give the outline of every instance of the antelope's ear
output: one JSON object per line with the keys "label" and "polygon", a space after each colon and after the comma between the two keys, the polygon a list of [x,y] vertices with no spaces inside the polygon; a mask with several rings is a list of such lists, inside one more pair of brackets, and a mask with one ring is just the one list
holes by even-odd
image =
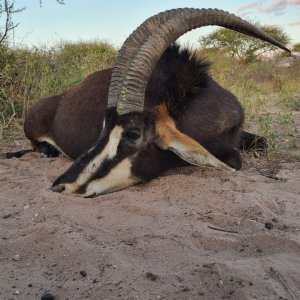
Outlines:
{"label": "antelope's ear", "polygon": [[165,106],[159,106],[157,109],[157,118],[155,124],[157,136],[157,144],[161,149],[165,150],[169,150],[173,152],[181,158],[189,163],[193,165],[200,166],[206,165],[208,166],[212,166],[218,169],[223,169],[232,171],[236,171],[235,170],[219,160],[193,139],[181,132],[177,129],[174,121],[169,115]]}

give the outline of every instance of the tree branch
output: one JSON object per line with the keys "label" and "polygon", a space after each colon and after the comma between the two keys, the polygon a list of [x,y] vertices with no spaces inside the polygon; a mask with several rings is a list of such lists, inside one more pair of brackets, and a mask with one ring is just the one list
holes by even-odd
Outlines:
{"label": "tree branch", "polygon": [[15,9],[14,7],[15,3],[14,0],[4,0],[2,5],[0,5],[0,16],[3,14],[5,14],[5,23],[3,27],[3,33],[0,32],[0,44],[4,43],[7,39],[9,35],[9,33],[15,29],[19,24],[14,24],[12,20],[12,15],[16,13],[22,12],[25,8],[25,7],[19,9]]}

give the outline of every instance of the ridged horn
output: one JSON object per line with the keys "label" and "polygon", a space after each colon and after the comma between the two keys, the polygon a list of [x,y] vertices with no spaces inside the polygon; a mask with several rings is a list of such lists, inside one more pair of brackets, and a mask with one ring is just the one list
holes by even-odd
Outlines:
{"label": "ridged horn", "polygon": [[183,7],[182,8],[174,9],[165,11],[151,17],[146,20],[136,29],[135,29],[125,41],[120,49],[113,68],[112,75],[109,88],[108,101],[108,107],[116,107],[118,102],[122,85],[127,71],[131,61],[135,56],[147,39],[150,36],[164,23],[172,17],[184,11]]}
{"label": "ridged horn", "polygon": [[118,114],[123,114],[134,111],[142,112],[144,108],[144,99],[147,83],[151,75],[152,71],[162,54],[169,45],[182,35],[190,30],[204,26],[213,25],[217,25],[231,29],[260,39],[266,41],[279,47],[286,51],[291,52],[286,47],[251,24],[232,14],[216,9],[198,9],[184,8],[181,13],[170,18],[159,27],[147,40],[140,48],[140,49],[131,61],[120,91],[117,107]]}

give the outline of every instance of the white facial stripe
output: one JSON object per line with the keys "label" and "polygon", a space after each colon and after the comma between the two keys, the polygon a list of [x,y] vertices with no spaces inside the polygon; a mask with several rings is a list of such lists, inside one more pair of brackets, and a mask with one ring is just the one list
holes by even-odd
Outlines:
{"label": "white facial stripe", "polygon": [[44,136],[43,136],[39,138],[38,137],[38,142],[46,142],[50,144],[56,148],[58,150],[65,156],[69,158],[69,156],[64,153],[56,144],[52,138]]}
{"label": "white facial stripe", "polygon": [[131,172],[131,161],[127,158],[123,160],[110,171],[109,174],[102,178],[97,180],[95,180],[88,184],[86,194],[84,195],[85,197],[90,196],[94,194],[101,194],[116,191],[125,188],[134,184],[140,181],[138,178],[133,176]]}
{"label": "white facial stripe", "polygon": [[87,182],[94,173],[101,165],[106,157],[110,159],[114,158],[117,152],[117,149],[122,136],[122,133],[124,129],[120,126],[115,126],[111,132],[109,138],[108,142],[104,148],[85,168],[80,174],[77,180],[76,181],[77,186],[83,185],[83,184]]}
{"label": "white facial stripe", "polygon": [[110,159],[114,158],[117,152],[117,149],[121,139],[124,129],[120,126],[115,126],[110,135],[107,147],[108,147],[108,156]]}

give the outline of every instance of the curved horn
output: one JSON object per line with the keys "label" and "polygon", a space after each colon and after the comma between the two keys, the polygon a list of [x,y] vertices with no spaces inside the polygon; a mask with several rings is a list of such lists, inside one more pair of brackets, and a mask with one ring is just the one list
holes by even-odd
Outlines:
{"label": "curved horn", "polygon": [[168,20],[173,16],[183,12],[185,9],[179,8],[162,12],[149,18],[141,24],[138,28],[133,31],[123,44],[123,45],[119,51],[116,61],[113,68],[112,75],[109,88],[108,101],[108,107],[116,107],[118,102],[119,98],[120,91],[127,71],[131,61],[135,56],[150,35],[151,35],[155,32],[160,25],[164,23]]}
{"label": "curved horn", "polygon": [[215,9],[195,9],[185,8],[181,13],[171,18],[161,25],[147,40],[141,47],[134,58],[132,59],[122,86],[117,107],[118,114],[123,114],[134,111],[143,111],[144,105],[144,97],[148,79],[150,78],[152,71],[162,54],[169,45],[183,34],[193,29],[204,26],[211,25],[218,25],[249,35],[271,43],[289,52],[291,51],[268,35],[261,31],[253,25],[230,13]]}

